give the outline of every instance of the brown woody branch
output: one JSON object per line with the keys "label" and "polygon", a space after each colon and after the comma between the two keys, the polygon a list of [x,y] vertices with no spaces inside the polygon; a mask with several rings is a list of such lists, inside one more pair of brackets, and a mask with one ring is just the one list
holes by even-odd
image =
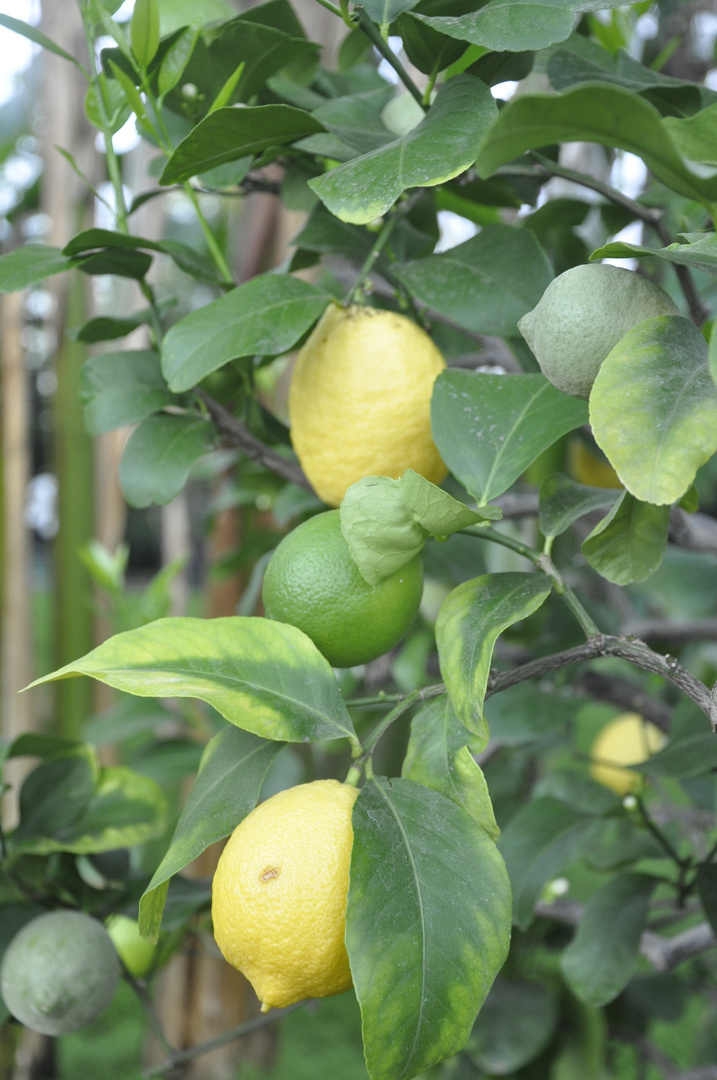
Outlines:
{"label": "brown woody branch", "polygon": [[203,402],[216,426],[233,446],[237,447],[248,457],[262,465],[284,479],[290,481],[307,490],[313,492],[311,485],[299,465],[287,459],[253,435],[246,424],[231,413],[202,389],[195,387],[193,392]]}

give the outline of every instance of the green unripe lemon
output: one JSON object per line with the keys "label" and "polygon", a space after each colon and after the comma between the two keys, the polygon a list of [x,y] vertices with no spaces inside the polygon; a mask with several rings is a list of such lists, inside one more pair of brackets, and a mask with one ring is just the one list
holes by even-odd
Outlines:
{"label": "green unripe lemon", "polygon": [[94,1021],[110,1005],[119,981],[119,963],[115,948],[104,926],[97,920],[79,912],[56,911],[33,918],[14,936],[4,955],[0,975],[0,991],[10,1013],[28,1027],[44,1035],[61,1036],[80,1029]]}
{"label": "green unripe lemon", "polygon": [[592,263],[573,267],[553,280],[534,309],[519,319],[518,328],[533,352],[545,376],[562,392],[587,400],[602,362],[611,350],[630,329],[648,318],[665,315],[680,315],[679,310],[667,293],[654,283],[634,272],[607,264]]}
{"label": "green unripe lemon", "polygon": [[123,915],[112,915],[107,922],[107,930],[119,957],[129,972],[137,978],[144,977],[152,968],[157,950],[156,946],[142,937],[136,920]]}
{"label": "green unripe lemon", "polygon": [[334,667],[348,667],[366,663],[384,654],[404,637],[416,616],[422,595],[422,563],[419,555],[374,588],[363,579],[341,531],[339,510],[332,510],[318,515],[301,524],[280,542],[267,566],[262,595],[266,616],[293,625],[305,632]]}

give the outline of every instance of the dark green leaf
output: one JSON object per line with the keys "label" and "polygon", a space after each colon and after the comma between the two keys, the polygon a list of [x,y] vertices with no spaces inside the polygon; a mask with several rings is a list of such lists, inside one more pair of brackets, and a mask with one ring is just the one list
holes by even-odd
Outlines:
{"label": "dark green leaf", "polygon": [[313,114],[323,127],[360,154],[365,154],[394,140],[395,136],[385,125],[381,118],[380,101],[375,104],[364,96],[354,95],[334,99],[313,110]]}
{"label": "dark green leaf", "polygon": [[587,422],[586,404],[558,391],[540,374],[501,375],[452,369],[439,375],[434,386],[431,409],[433,437],[443,459],[456,477],[478,500],[480,507],[505,492],[535,459],[562,435]]}
{"label": "dark green leaf", "polygon": [[129,335],[139,326],[150,321],[149,313],[145,311],[125,318],[117,318],[102,316],[93,318],[69,331],[69,336],[75,340],[87,343],[95,343],[99,341],[114,340]]}
{"label": "dark green leaf", "polygon": [[483,705],[494,645],[501,632],[536,611],[551,592],[551,582],[546,576],[536,573],[505,572],[483,575],[460,585],[450,593],[441,607],[436,624],[436,635],[441,671],[453,706],[461,722],[474,734],[487,740],[488,732],[483,712]]}
{"label": "dark green leaf", "polygon": [[84,409],[85,425],[90,434],[95,435],[138,422],[177,400],[168,389],[161,373],[159,353],[149,350],[134,350],[123,352],[107,353],[92,357],[82,367],[80,377],[80,391]]}
{"label": "dark green leaf", "polygon": [[162,367],[170,388],[176,392],[190,389],[206,375],[222,366],[229,360],[245,356],[262,355],[277,355],[290,349],[318,319],[331,297],[322,289],[288,275],[269,273],[256,277],[203,308],[186,316],[172,327],[164,338],[162,349]]}
{"label": "dark green leaf", "polygon": [[365,1053],[370,1080],[395,1080],[416,1075],[464,1046],[476,1016],[508,951],[510,912],[510,891],[505,869],[495,847],[481,826],[457,804],[424,786],[404,779],[371,781],[361,790],[353,812],[354,836],[347,915],[346,938],[354,984],[361,1009]]}
{"label": "dark green leaf", "polygon": [[347,162],[308,183],[330,211],[343,221],[359,224],[367,224],[383,215],[407,188],[440,184],[463,172],[475,159],[479,144],[496,115],[497,107],[486,85],[472,76],[462,75],[452,79],[440,89],[436,100],[422,122],[406,134],[383,147]]}
{"label": "dark green leaf", "polygon": [[676,501],[690,488],[697,470],[717,451],[717,390],[709,372],[708,347],[699,329],[688,319],[678,316],[661,316],[640,322],[622,338],[603,361],[591,391],[590,418],[596,442],[606,454],[625,487],[639,500],[662,505]]}
{"label": "dark green leaf", "polygon": [[564,532],[581,517],[596,510],[612,506],[619,496],[618,490],[590,487],[579,483],[560,473],[554,473],[543,482],[540,489],[540,515],[539,520],[541,532],[547,537],[556,537]]}
{"label": "dark green leaf", "polygon": [[156,892],[168,879],[188,865],[209,846],[229,835],[256,804],[264,777],[269,766],[282,747],[282,742],[269,741],[234,727],[227,727],[209,741],[203,753],[196,780],[175,829],[169,848],[152,878],[140,903],[140,922],[142,934],[154,940],[158,935],[162,909],[158,901],[164,897],[164,891]]}
{"label": "dark green leaf", "polygon": [[443,254],[434,255],[424,259],[394,266],[393,271],[418,299],[470,330],[498,336],[516,336],[517,321],[537,304],[553,277],[551,265],[532,232],[505,225],[486,225],[475,237]]}
{"label": "dark green leaf", "polygon": [[166,505],[182,490],[195,463],[213,449],[216,438],[216,431],[212,424],[196,416],[163,414],[147,416],[137,427],[126,444],[119,467],[120,487],[131,506],[145,507],[151,504]]}
{"label": "dark green leaf", "polygon": [[[427,16],[416,13],[415,17],[442,33],[466,42],[478,45],[492,50],[518,52],[534,49],[543,49],[568,37],[574,26],[574,12],[580,5],[571,0],[492,0],[476,11],[456,16]],[[617,1],[605,0],[605,6],[617,6]]]}
{"label": "dark green leaf", "polygon": [[517,746],[555,736],[564,736],[582,701],[573,694],[564,694],[538,687],[532,682],[526,682],[486,696],[485,713],[495,743],[510,746]]}
{"label": "dark green leaf", "polygon": [[98,765],[89,749],[79,745],[75,750],[40,764],[26,778],[20,791],[20,821],[12,836],[13,847],[33,848],[45,838],[52,837],[81,817],[94,793]]}
{"label": "dark green leaf", "polygon": [[353,729],[332,669],[307,636],[294,627],[263,618],[230,617],[206,619],[188,618],[162,618],[138,629],[115,635],[84,657],[36,681],[32,686],[57,679],[86,674],[120,690],[142,697],[190,697],[208,702],[232,724],[266,738],[296,742],[353,736]]}
{"label": "dark green leaf", "polygon": [[570,987],[580,1000],[594,1007],[602,1006],[613,1000],[625,988],[636,968],[641,937],[648,915],[650,901],[658,880],[642,874],[632,873],[615,878],[593,895],[587,904],[573,941],[562,954],[560,964],[564,976]]}
{"label": "dark green leaf", "polygon": [[468,1055],[481,1071],[492,1076],[508,1076],[537,1058],[550,1042],[560,1018],[560,1011],[555,993],[542,983],[499,976],[490,992],[474,1026]]}
{"label": "dark green leaf", "polygon": [[526,151],[566,141],[589,141],[626,150],[640,156],[660,180],[679,194],[710,204],[717,200],[717,177],[702,175],[691,169],[678,152],[657,110],[641,97],[619,87],[594,84],[575,88],[561,95],[519,95],[505,106],[481,147],[476,162],[480,174],[485,177]]}
{"label": "dark green leaf", "polygon": [[625,491],[608,515],[598,524],[583,543],[582,550],[590,565],[608,580],[615,584],[624,585],[644,580],[654,572],[660,564],[666,547],[670,514],[670,507],[656,506],[638,500]]}
{"label": "dark green leaf", "polygon": [[0,258],[0,292],[7,293],[19,291],[76,265],[75,260],[66,257],[59,249],[39,244],[26,244],[5,255]]}
{"label": "dark green leaf", "polygon": [[70,241],[63,250],[64,255],[77,257],[91,252],[102,253],[109,249],[142,249],[162,253],[172,258],[178,267],[198,280],[216,284],[218,281],[216,271],[206,259],[191,247],[175,240],[161,240],[157,241],[97,228],[82,231]]}
{"label": "dark green leaf", "polygon": [[709,772],[717,767],[717,737],[711,733],[692,735],[669,743],[643,763],[632,767],[641,772],[678,779],[683,779]]}
{"label": "dark green leaf", "polygon": [[481,825],[492,839],[496,839],[499,832],[485,778],[471,751],[473,745],[479,746],[474,737],[459,721],[447,697],[443,696],[423,706],[414,716],[411,723],[411,734],[402,769],[402,776],[440,792],[462,807]]}
{"label": "dark green leaf", "polygon": [[372,21],[381,26],[387,26],[391,23],[403,12],[413,9],[420,0],[364,0],[362,6]]}
{"label": "dark green leaf", "polygon": [[133,250],[113,250],[109,249],[77,260],[78,269],[89,275],[113,275],[132,279],[141,280],[145,277],[151,265],[152,257],[144,252]]}
{"label": "dark green leaf", "polygon": [[323,131],[323,126],[308,113],[285,105],[267,105],[242,108],[221,108],[207,116],[179,144],[169,158],[159,181],[163,185],[181,182],[224,163],[258,153],[268,148],[282,146],[313,133]]}
{"label": "dark green leaf", "polygon": [[697,869],[697,887],[700,899],[706,916],[713,930],[717,933],[717,865],[713,863],[701,863]]}
{"label": "dark green leaf", "polygon": [[574,811],[560,800],[546,797],[534,800],[520,809],[503,830],[499,844],[512,881],[514,900],[514,924],[521,929],[525,929],[532,923],[534,908],[546,883],[568,866],[573,860],[591,847],[603,825],[594,818]]}

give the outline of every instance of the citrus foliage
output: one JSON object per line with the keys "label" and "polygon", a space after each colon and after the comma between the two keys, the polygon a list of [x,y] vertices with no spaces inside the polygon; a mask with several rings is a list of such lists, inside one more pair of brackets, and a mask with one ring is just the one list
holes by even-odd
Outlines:
{"label": "citrus foliage", "polygon": [[[113,3],[97,0],[87,7],[88,36],[110,35],[98,75],[88,68],[88,111],[111,146],[111,133],[133,112],[140,132],[162,155],[147,197],[180,187],[201,215],[197,193],[267,190],[306,215],[288,262],[237,285],[224,251],[204,219],[205,250],[132,234],[132,214],[118,183],[116,230],[87,229],[58,250],[35,243],[0,258],[0,289],[19,290],[50,275],[114,273],[140,282],[146,305],[127,319],[91,321],[74,330],[83,342],[109,342],[146,325],[141,350],[110,348],[85,366],[82,391],[90,431],[135,424],[119,472],[127,501],[166,504],[182,490],[197,461],[228,444],[256,462],[278,524],[292,527],[276,562],[321,519],[322,502],[341,505],[334,513],[355,580],[368,592],[414,570],[423,554],[428,578],[420,623],[398,655],[386,657],[412,621],[398,618],[376,652],[391,670],[387,693],[333,669],[370,658],[331,650],[359,619],[350,599],[326,643],[275,606],[278,591],[267,572],[267,614],[208,620],[166,617],[157,607],[75,662],[37,681],[88,675],[141,699],[192,699],[208,704],[201,762],[195,737],[189,750],[194,787],[161,859],[143,844],[165,832],[163,792],[147,775],[101,765],[89,745],[25,736],[6,749],[41,759],[24,783],[19,824],[6,838],[13,882],[3,894],[5,945],[26,919],[18,908],[39,871],[36,859],[77,858],[47,889],[49,903],[137,903],[141,933],[151,940],[207,916],[208,893],[181,875],[193,858],[238,827],[240,837],[284,802],[267,801],[254,811],[270,766],[290,744],[313,743],[322,769],[360,787],[326,891],[317,874],[297,885],[290,931],[305,902],[335,930],[344,917],[323,895],[339,882],[345,906],[345,944],[371,1080],[408,1080],[458,1052],[466,1074],[607,1075],[607,1022],[594,1009],[616,1002],[641,1041],[660,991],[643,964],[664,973],[712,943],[716,924],[713,655],[698,646],[683,657],[652,650],[629,621],[656,611],[689,622],[712,614],[717,373],[706,310],[716,295],[714,92],[620,48],[639,12],[609,13],[602,22],[585,3],[368,0],[324,16],[346,21],[336,69],[324,67],[288,0],[270,0],[235,16],[220,5],[142,0],[128,28],[112,20]],[[635,702],[670,740],[631,764],[644,779],[607,787],[589,748],[614,714]],[[150,264],[171,265],[211,291],[199,309],[175,315],[147,278]],[[287,353],[300,349],[290,407],[295,439],[260,391],[277,383]],[[554,144],[578,142],[605,149],[605,180],[558,163]],[[628,151],[650,170],[638,200],[612,188],[608,162]],[[605,346],[587,380],[574,387],[554,377],[552,364],[583,359],[586,338]],[[230,885],[220,876],[214,911],[220,939],[243,935]],[[476,236],[437,252],[440,211],[480,226]],[[602,473],[572,466],[564,441],[600,446]],[[152,860],[136,877],[99,857],[132,846]],[[257,987],[266,1005],[295,1001],[283,970]],[[535,74],[551,85],[534,93],[530,80],[499,110],[490,88]],[[266,965],[278,922],[259,923],[251,964]],[[298,996],[345,989],[349,981],[342,950],[340,976],[300,986]],[[118,567],[88,554],[99,582],[117,593]],[[643,245],[610,240],[625,223],[641,222],[647,236]],[[619,744],[596,742],[604,766],[629,764]],[[591,266],[597,258],[640,258],[639,270]],[[388,35],[400,37],[417,82],[390,52]],[[154,730],[166,719],[165,711],[122,716]],[[3,16],[2,23],[52,49],[34,29]],[[233,388],[227,408],[211,391],[224,375]],[[571,180],[570,196],[551,198],[553,176]],[[616,332],[614,309],[637,295]],[[709,819],[699,836],[684,806]],[[601,291],[594,283],[609,277],[625,286]],[[244,878],[227,847],[230,879]],[[306,790],[294,777],[289,802]]]}

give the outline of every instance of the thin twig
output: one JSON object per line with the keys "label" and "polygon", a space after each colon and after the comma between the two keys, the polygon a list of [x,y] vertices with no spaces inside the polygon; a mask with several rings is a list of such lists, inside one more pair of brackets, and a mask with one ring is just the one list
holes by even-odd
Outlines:
{"label": "thin twig", "polygon": [[306,1004],[306,1002],[299,1002],[286,1008],[273,1010],[268,1014],[264,1014],[248,1022],[228,1030],[215,1038],[181,1051],[174,1052],[161,1064],[143,1071],[142,1075],[145,1080],[151,1080],[183,1064],[264,1027],[274,1023],[286,1015]]}
{"label": "thin twig", "polygon": [[426,108],[423,99],[423,95],[411,78],[401,63],[381,36],[376,26],[362,7],[354,7],[352,14],[361,29],[366,35],[379,53],[395,71],[406,88],[425,112]]}
{"label": "thin twig", "polygon": [[285,480],[290,481],[307,490],[313,492],[313,488],[299,465],[290,461],[255,437],[244,422],[240,420],[199,387],[195,387],[194,392],[204,403],[212,419],[220,431],[227,437],[231,444],[237,447],[248,457],[256,461]]}

